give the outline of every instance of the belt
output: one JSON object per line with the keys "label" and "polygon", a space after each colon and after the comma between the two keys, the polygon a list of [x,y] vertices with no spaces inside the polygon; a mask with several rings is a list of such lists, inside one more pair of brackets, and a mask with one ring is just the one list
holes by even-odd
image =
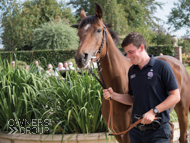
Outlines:
{"label": "belt", "polygon": [[139,129],[141,131],[151,130],[152,129],[153,131],[154,127],[152,126],[146,125],[138,124],[140,125],[136,125],[135,128]]}
{"label": "belt", "polygon": [[152,130],[150,129],[155,130],[156,130],[160,128],[160,126],[161,126],[167,123],[168,122],[164,122],[159,124],[157,122],[153,122],[153,123],[147,125],[139,124],[134,127],[138,129],[141,131]]}

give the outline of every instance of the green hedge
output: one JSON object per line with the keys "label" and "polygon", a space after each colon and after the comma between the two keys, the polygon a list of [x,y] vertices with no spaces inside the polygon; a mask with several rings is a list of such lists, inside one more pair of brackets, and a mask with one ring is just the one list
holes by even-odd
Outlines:
{"label": "green hedge", "polygon": [[149,46],[148,50],[147,51],[148,53],[153,55],[156,56],[158,56],[161,52],[163,55],[167,55],[174,56],[175,55],[175,51],[173,45],[159,45],[157,46]]}
{"label": "green hedge", "polygon": [[45,66],[49,63],[53,64],[55,67],[60,62],[68,61],[69,59],[73,59],[76,52],[76,50],[73,49],[69,50],[44,50],[26,51],[22,51],[4,52],[0,52],[1,58],[3,59],[7,59],[9,60],[11,56],[14,61],[15,54],[18,56],[16,56],[19,61],[23,61],[27,63],[27,64],[31,64],[34,60],[39,60],[41,65],[43,66],[44,64]]}
{"label": "green hedge", "polygon": [[[49,63],[53,64],[56,67],[59,62],[62,62],[67,61],[71,59],[74,59],[74,56],[76,52],[76,49],[64,50],[56,50],[50,49],[52,50],[42,50],[26,51],[2,52],[0,52],[1,58],[4,59],[10,59],[11,56],[14,61],[14,56],[15,58],[14,54],[16,54],[19,61],[23,61],[27,63],[27,64],[31,64],[34,60],[39,60],[42,67],[45,68],[44,65],[46,66]],[[149,54],[151,54],[155,56],[157,56],[161,53],[165,54],[163,55],[167,55],[174,56],[175,54],[175,53],[173,45],[163,45],[159,46],[149,46],[148,50],[147,50]],[[124,53],[124,50],[121,48],[118,49],[123,53]]]}
{"label": "green hedge", "polygon": [[[175,56],[175,51],[173,45],[158,45],[156,46],[149,46],[147,50],[148,54],[153,54],[151,55],[158,56],[161,52],[164,56],[165,55]],[[119,48],[120,51],[124,54],[125,53],[123,48]]]}

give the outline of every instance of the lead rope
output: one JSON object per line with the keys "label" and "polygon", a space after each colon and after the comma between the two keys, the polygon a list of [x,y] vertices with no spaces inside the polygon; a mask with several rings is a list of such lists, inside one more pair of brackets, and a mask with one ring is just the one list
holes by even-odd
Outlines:
{"label": "lead rope", "polygon": [[[130,125],[130,127],[126,130],[122,132],[116,133],[115,129],[114,131],[113,122],[113,103],[111,97],[109,99],[110,109],[108,121],[108,131],[110,132],[109,135],[120,135],[125,134],[134,127],[141,122],[142,119],[137,120],[137,121]],[[99,63],[99,60],[98,62],[99,67],[98,65],[98,67],[99,71],[98,71],[100,75],[100,77],[102,81],[102,83],[100,80],[95,74],[92,70],[92,68],[90,68],[90,72],[98,81],[101,85],[102,85],[103,89],[107,89],[103,78],[101,72],[101,67]],[[112,132],[110,129],[110,123],[111,125]],[[154,118],[157,119],[157,117]]]}

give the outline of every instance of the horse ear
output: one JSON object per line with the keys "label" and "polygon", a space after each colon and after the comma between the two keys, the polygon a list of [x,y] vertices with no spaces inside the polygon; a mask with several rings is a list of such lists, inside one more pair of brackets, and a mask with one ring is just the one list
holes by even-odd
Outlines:
{"label": "horse ear", "polygon": [[86,17],[85,11],[82,9],[80,15],[81,20],[84,20]]}
{"label": "horse ear", "polygon": [[95,4],[95,9],[96,17],[99,17],[97,18],[102,19],[103,15],[103,11],[100,5],[96,3]]}

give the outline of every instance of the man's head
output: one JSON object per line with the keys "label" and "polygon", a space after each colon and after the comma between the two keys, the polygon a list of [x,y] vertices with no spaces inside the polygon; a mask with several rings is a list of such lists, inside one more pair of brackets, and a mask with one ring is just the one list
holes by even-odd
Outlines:
{"label": "man's head", "polygon": [[25,69],[28,70],[30,69],[29,65],[25,65]]}
{"label": "man's head", "polygon": [[63,67],[63,63],[61,62],[59,62],[58,67],[61,69]]}
{"label": "man's head", "polygon": [[36,60],[35,59],[34,63],[37,67],[39,64],[40,63]]}
{"label": "man's head", "polygon": [[15,66],[15,61],[12,61],[12,66]]}
{"label": "man's head", "polygon": [[146,42],[143,36],[138,33],[132,32],[133,33],[129,33],[125,38],[122,43],[123,44],[121,44],[124,49],[125,53],[127,54],[127,58],[131,58],[130,59],[134,65],[137,65],[141,63],[144,56],[147,56],[147,51],[146,53],[147,46]]}
{"label": "man's head", "polygon": [[48,64],[47,67],[49,69],[53,69],[53,68],[52,64]]}
{"label": "man's head", "polygon": [[73,63],[72,62],[68,62],[68,66],[73,66]]}
{"label": "man's head", "polygon": [[128,34],[123,41],[121,45],[123,48],[131,44],[132,44],[136,47],[138,48],[142,45],[144,45],[145,50],[147,50],[147,45],[146,41],[142,35],[138,33],[132,32]]}
{"label": "man's head", "polygon": [[64,66],[63,64],[64,68],[68,68],[68,63],[66,62],[64,62]]}
{"label": "man's head", "polygon": [[15,67],[15,61],[12,61],[12,66],[14,70]]}

